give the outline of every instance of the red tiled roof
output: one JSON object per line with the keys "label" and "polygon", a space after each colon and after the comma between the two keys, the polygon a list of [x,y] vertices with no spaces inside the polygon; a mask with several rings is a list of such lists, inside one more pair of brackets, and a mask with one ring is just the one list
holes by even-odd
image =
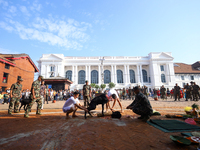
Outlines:
{"label": "red tiled roof", "polygon": [[179,66],[174,66],[175,75],[176,74],[184,74],[182,73],[191,74],[200,74],[200,70],[193,68],[192,65],[181,63],[174,63]]}
{"label": "red tiled roof", "polygon": [[5,58],[0,55],[0,61],[4,63],[6,63],[10,65],[15,66],[16,64],[12,61],[9,60]]}
{"label": "red tiled roof", "polygon": [[36,66],[32,60],[29,56],[28,54],[23,53],[21,54],[0,54],[0,57],[3,58],[8,61],[13,63],[14,65],[14,60],[24,58],[28,58],[30,62],[33,66],[35,68],[35,72],[39,72],[38,68]]}

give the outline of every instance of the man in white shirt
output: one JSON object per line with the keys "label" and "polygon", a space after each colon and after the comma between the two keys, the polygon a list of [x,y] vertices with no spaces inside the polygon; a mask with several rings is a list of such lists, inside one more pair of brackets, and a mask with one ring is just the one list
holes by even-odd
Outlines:
{"label": "man in white shirt", "polygon": [[[109,100],[113,101],[114,99],[113,105],[111,109],[113,111],[114,111],[113,108],[115,105],[116,101],[118,101],[119,105],[121,108],[121,112],[123,112],[122,106],[120,101],[119,98],[117,91],[113,89],[110,89],[108,93]],[[107,108],[105,109],[108,109],[108,105]],[[110,101],[107,102],[110,103]],[[109,105],[110,105],[110,104],[109,103]]]}
{"label": "man in white shirt", "polygon": [[74,92],[73,94],[74,95],[70,97],[65,103],[63,107],[63,112],[66,113],[66,119],[70,118],[69,117],[69,114],[73,112],[72,117],[78,117],[75,115],[77,108],[78,110],[78,108],[83,110],[87,112],[89,111],[83,106],[81,106],[79,99],[78,101],[79,94],[78,92]]}

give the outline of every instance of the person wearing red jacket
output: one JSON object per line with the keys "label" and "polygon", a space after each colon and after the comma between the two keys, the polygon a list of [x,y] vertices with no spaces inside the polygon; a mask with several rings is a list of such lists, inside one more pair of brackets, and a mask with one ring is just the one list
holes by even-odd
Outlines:
{"label": "person wearing red jacket", "polygon": [[173,90],[174,92],[174,90],[173,88],[170,92],[171,98],[173,98],[174,94]]}

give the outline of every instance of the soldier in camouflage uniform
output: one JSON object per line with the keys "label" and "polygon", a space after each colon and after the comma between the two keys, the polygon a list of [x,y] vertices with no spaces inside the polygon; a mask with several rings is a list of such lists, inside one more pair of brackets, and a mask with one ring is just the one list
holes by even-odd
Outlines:
{"label": "soldier in camouflage uniform", "polygon": [[126,90],[127,89],[123,88],[122,93],[123,100],[126,99]]}
{"label": "soldier in camouflage uniform", "polygon": [[193,97],[194,95],[193,99],[194,101],[198,101],[198,98],[199,86],[197,85],[196,84],[194,81],[193,90]]}
{"label": "soldier in camouflage uniform", "polygon": [[22,96],[21,91],[22,93],[22,87],[21,82],[24,80],[20,78],[16,81],[18,82],[14,84],[12,84],[10,91],[10,100],[11,98],[9,105],[8,114],[12,114],[12,108],[14,104],[14,113],[18,113],[19,112],[18,109],[20,103],[20,99]]}
{"label": "soldier in camouflage uniform", "polygon": [[178,97],[179,102],[180,100],[180,88],[176,82],[176,86],[174,86],[174,90],[175,102],[177,99],[177,95]]}
{"label": "soldier in camouflage uniform", "polygon": [[191,99],[194,100],[193,89],[193,82],[191,80],[190,84],[191,82],[190,89],[191,93],[190,91],[191,96]]}
{"label": "soldier in camouflage uniform", "polygon": [[89,107],[89,102],[91,95],[91,87],[92,86],[88,85],[88,81],[86,79],[85,83],[86,83],[83,87],[83,91],[84,101],[84,105],[85,107]]}
{"label": "soldier in camouflage uniform", "polygon": [[165,100],[164,99],[166,98],[167,100],[166,93],[166,88],[164,86],[163,84],[160,90],[161,95],[161,99]]}
{"label": "soldier in camouflage uniform", "polygon": [[30,116],[28,115],[31,109],[33,104],[36,102],[37,102],[37,108],[36,115],[41,115],[42,100],[40,94],[40,82],[42,81],[43,77],[40,75],[37,80],[32,83],[31,91],[31,95],[30,96],[32,101],[30,102],[32,103],[29,103],[25,112],[24,117],[27,118]]}
{"label": "soldier in camouflage uniform", "polygon": [[189,86],[188,82],[185,87],[184,87],[186,91],[186,101],[188,101],[189,97],[192,101],[191,94],[191,86]]}
{"label": "soldier in camouflage uniform", "polygon": [[144,85],[143,89],[143,93],[148,99],[148,90],[147,86]]}

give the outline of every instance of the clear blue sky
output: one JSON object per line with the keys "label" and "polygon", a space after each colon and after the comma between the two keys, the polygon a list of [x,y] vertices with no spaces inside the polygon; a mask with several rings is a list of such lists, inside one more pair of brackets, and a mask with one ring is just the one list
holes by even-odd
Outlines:
{"label": "clear blue sky", "polygon": [[51,53],[62,53],[66,56],[146,56],[151,52],[171,52],[174,58],[174,62],[182,62],[191,64],[200,60],[199,56],[200,52],[200,0],[112,0],[35,0],[0,0],[0,53],[28,53],[37,65],[36,61],[40,58],[42,54]]}

